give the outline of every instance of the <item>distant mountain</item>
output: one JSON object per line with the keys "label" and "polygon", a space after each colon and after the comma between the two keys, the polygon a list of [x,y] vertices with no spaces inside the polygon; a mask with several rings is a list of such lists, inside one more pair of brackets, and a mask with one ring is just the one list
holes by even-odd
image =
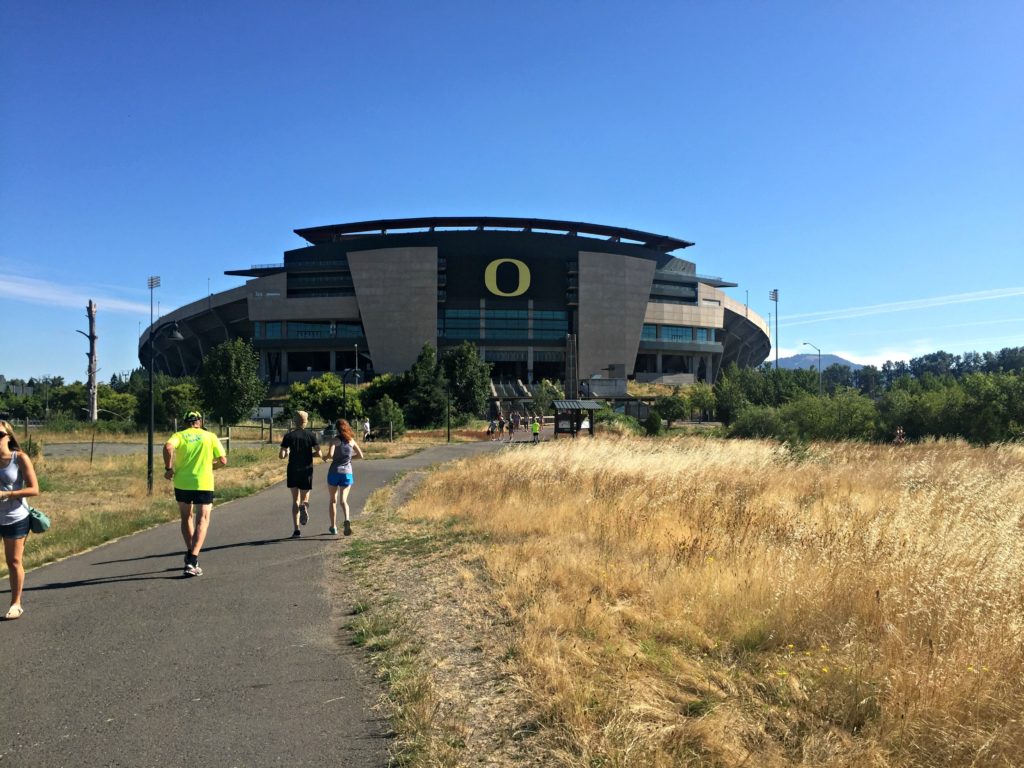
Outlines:
{"label": "distant mountain", "polygon": [[[809,354],[801,354],[779,359],[779,369],[817,369],[818,363],[818,353]],[[831,354],[822,354],[820,358],[822,371],[834,364],[848,367],[852,370],[858,370],[864,366]],[[774,366],[774,358],[770,356],[765,363]]]}

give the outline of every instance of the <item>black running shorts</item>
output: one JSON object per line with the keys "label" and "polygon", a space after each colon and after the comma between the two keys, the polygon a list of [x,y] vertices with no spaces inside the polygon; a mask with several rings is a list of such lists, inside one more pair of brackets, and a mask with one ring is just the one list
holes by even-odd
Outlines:
{"label": "black running shorts", "polygon": [[311,466],[310,468],[287,469],[287,488],[296,488],[302,490],[311,490],[313,481],[313,471]]}
{"label": "black running shorts", "polygon": [[175,501],[203,505],[212,504],[214,499],[214,492],[211,490],[207,491],[201,490],[191,490],[175,488]]}

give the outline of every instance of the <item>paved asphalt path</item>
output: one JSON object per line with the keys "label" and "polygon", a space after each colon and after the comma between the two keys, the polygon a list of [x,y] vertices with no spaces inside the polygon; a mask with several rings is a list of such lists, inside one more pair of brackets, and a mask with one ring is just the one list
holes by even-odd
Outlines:
{"label": "paved asphalt path", "polygon": [[[0,695],[0,768],[7,766],[342,766],[346,768],[386,766],[390,727],[371,710],[379,691],[360,651],[347,645],[340,632],[348,606],[338,605],[333,616],[325,587],[327,562],[359,535],[359,515],[368,495],[399,472],[491,450],[497,442],[441,445],[407,458],[356,462],[356,485],[351,494],[354,538],[327,536],[326,465],[317,465],[310,519],[300,539],[291,539],[290,496],[282,483],[252,497],[215,507],[202,557],[203,577],[183,578],[183,547],[178,524],[165,524],[61,562],[39,568],[27,574],[23,619],[0,623],[0,659],[3,691]],[[10,597],[5,578],[0,603],[5,610]]]}

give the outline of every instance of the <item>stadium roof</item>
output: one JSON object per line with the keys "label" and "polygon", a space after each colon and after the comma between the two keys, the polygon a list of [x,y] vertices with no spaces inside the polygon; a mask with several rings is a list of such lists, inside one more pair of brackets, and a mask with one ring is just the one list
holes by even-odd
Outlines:
{"label": "stadium roof", "polygon": [[331,225],[293,230],[300,236],[315,245],[360,236],[414,231],[457,230],[462,229],[539,232],[573,235],[585,235],[603,237],[615,242],[637,243],[649,248],[667,253],[674,250],[693,246],[692,242],[633,229],[569,221],[531,218],[496,217],[470,217],[439,217],[387,219]]}

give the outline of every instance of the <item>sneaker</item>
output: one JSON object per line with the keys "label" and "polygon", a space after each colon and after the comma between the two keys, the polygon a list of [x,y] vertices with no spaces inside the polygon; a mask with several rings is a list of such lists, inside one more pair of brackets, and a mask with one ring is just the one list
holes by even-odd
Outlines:
{"label": "sneaker", "polygon": [[351,524],[349,520],[345,520],[343,526],[343,535],[348,536],[352,534]]}
{"label": "sneaker", "polygon": [[299,505],[299,520],[300,524],[304,526],[308,523],[309,518],[308,511],[308,505],[304,503]]}
{"label": "sneaker", "polygon": [[301,532],[299,529],[295,529],[290,537],[294,538],[299,537],[301,536]]}
{"label": "sneaker", "polygon": [[185,566],[184,571],[184,576],[194,577],[204,575],[202,570],[197,563],[195,564],[189,564]]}
{"label": "sneaker", "polygon": [[329,534],[333,535],[337,535],[338,531],[337,527],[330,527],[328,531]]}

